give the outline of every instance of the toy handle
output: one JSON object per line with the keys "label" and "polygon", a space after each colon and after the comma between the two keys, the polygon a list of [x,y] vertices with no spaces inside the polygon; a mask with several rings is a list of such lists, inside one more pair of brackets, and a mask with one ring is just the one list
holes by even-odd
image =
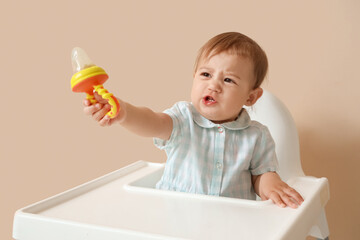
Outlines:
{"label": "toy handle", "polygon": [[[111,106],[111,108],[109,112],[106,114],[111,118],[113,118],[117,116],[120,110],[120,106],[119,102],[115,96],[113,96],[113,94],[108,92],[106,89],[104,89],[102,85],[96,85],[98,86],[94,86],[94,90],[104,99],[108,101],[108,102]],[[87,94],[87,99],[93,104],[97,102],[94,96],[94,95]]]}
{"label": "toy handle", "polygon": [[90,101],[91,104],[93,104],[97,103],[97,101],[94,96],[93,94],[89,94],[87,93],[86,99]]}

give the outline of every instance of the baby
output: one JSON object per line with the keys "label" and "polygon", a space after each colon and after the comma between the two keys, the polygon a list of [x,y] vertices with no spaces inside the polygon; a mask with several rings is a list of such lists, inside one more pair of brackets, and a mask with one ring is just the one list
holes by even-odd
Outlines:
{"label": "baby", "polygon": [[100,102],[92,106],[88,100],[84,100],[84,111],[87,115],[91,115],[102,126],[108,126],[117,123],[137,134],[142,136],[153,137],[156,146],[165,150],[168,157],[162,177],[155,187],[159,189],[246,199],[255,199],[257,194],[263,200],[271,199],[274,203],[281,207],[289,206],[295,208],[304,201],[299,193],[282,181],[276,172],[278,168],[274,142],[267,128],[256,121],[252,121],[243,106],[252,106],[261,96],[264,91],[260,87],[267,73],[268,63],[265,53],[256,42],[241,33],[231,32],[218,35],[209,40],[200,50],[195,65],[191,95],[191,102],[179,102],[161,114],[144,107],[137,107],[119,99],[121,110],[116,118],[111,119],[105,114],[110,110],[110,106],[98,95],[94,96]]}

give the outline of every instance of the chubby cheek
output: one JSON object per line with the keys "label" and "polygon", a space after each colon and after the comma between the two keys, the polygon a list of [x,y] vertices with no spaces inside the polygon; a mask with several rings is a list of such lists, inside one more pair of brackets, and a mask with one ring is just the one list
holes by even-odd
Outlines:
{"label": "chubby cheek", "polygon": [[240,112],[244,105],[246,100],[243,98],[239,97],[236,95],[234,96],[233,94],[232,98],[230,95],[226,100],[227,104],[227,110],[228,112],[236,115],[237,114]]}

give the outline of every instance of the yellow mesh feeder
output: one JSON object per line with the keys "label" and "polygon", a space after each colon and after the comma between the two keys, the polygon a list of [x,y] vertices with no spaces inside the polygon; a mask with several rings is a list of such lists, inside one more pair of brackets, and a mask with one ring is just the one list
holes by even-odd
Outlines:
{"label": "yellow mesh feeder", "polygon": [[98,93],[103,99],[107,100],[111,107],[110,111],[106,114],[111,118],[113,118],[117,116],[120,110],[120,105],[116,97],[105,89],[102,84],[108,79],[107,73],[101,68],[92,63],[92,62],[84,50],[78,47],[77,47],[72,50],[72,63],[74,74],[71,80],[71,87],[73,92],[83,92],[87,94],[87,98],[93,105],[97,102],[94,96],[94,91]]}

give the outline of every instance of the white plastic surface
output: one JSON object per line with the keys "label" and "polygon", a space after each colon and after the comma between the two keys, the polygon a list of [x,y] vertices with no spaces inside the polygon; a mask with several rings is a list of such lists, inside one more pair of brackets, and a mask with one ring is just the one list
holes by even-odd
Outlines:
{"label": "white plastic surface", "polygon": [[152,188],[162,175],[163,165],[141,161],[71,190],[17,211],[15,215],[13,235],[16,240],[75,240],[84,239],[89,240],[102,239],[106,240],[119,239],[250,239],[304,239],[329,198],[328,183],[326,178],[298,177],[287,182],[299,191],[305,199],[304,203],[297,209],[286,208],[282,209],[276,206],[270,201],[255,201],[200,195],[159,190]]}

